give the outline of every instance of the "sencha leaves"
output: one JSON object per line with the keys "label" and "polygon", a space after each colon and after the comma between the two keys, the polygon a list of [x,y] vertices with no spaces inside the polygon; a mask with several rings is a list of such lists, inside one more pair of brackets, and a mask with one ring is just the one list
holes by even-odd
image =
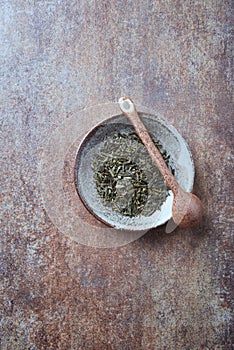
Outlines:
{"label": "sencha leaves", "polygon": [[[128,133],[116,133],[107,138],[103,146],[96,155],[92,165],[97,192],[104,204],[113,210],[127,217],[134,217],[139,215],[143,215],[147,216],[152,214],[155,210],[159,209],[165,200],[168,194],[168,190],[164,180],[158,169],[156,168],[137,134],[133,131]],[[155,145],[157,146],[167,165],[171,167],[170,162],[170,157],[159,142],[154,140]]]}

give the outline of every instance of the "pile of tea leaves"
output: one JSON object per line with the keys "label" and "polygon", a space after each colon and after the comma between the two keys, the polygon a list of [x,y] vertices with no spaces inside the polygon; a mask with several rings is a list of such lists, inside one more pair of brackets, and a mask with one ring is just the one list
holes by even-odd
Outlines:
{"label": "pile of tea leaves", "polygon": [[[104,205],[114,211],[128,217],[135,217],[140,215],[149,216],[154,212],[159,209],[165,201],[168,194],[168,188],[161,174],[152,161],[147,151],[139,137],[134,131],[123,133],[115,133],[107,137],[98,151],[94,158],[92,165],[93,174],[97,192]],[[170,157],[159,142],[152,138],[155,144],[158,148],[168,166],[171,167],[170,162]]]}

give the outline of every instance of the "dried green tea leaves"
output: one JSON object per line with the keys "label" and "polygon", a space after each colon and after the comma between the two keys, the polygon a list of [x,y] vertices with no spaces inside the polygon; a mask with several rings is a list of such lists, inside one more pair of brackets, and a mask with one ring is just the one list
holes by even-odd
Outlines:
{"label": "dried green tea leaves", "polygon": [[95,180],[98,193],[102,199],[112,203],[112,209],[124,215],[132,217],[140,214],[148,198],[148,184],[147,179],[144,173],[136,164],[125,158],[112,158],[103,163],[95,174]]}
{"label": "dried green tea leaves", "polygon": [[[128,133],[117,133],[107,138],[102,147],[96,155],[92,165],[97,192],[104,204],[109,207],[114,211],[129,217],[135,217],[139,215],[149,216],[162,206],[168,194],[168,190],[164,180],[158,169],[156,168],[137,134],[133,131]],[[166,163],[169,164],[170,157],[160,144],[154,141],[156,145],[159,149]]]}

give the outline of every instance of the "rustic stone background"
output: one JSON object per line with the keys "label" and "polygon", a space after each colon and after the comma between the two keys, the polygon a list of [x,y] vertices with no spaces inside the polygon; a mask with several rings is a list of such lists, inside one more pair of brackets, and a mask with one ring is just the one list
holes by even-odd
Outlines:
{"label": "rustic stone background", "polygon": [[[231,40],[231,0],[143,1],[111,0],[107,1],[61,0],[2,0],[0,4],[0,38],[1,180],[1,208],[0,305],[1,319],[0,348],[12,350],[67,349],[161,350],[232,349],[231,330],[231,255],[233,215],[231,200],[233,192],[231,163],[232,159]],[[175,125],[188,142],[194,156],[196,169],[195,193],[202,198],[205,209],[205,217],[200,227],[192,230],[176,230],[170,235],[165,233],[165,227],[152,230],[139,240],[120,248],[110,249],[96,249],[73,242],[56,229],[44,210],[40,194],[39,177],[39,163],[46,142],[55,128],[81,108],[101,102],[117,100],[123,94],[127,94],[140,103],[164,114],[169,122]]]}

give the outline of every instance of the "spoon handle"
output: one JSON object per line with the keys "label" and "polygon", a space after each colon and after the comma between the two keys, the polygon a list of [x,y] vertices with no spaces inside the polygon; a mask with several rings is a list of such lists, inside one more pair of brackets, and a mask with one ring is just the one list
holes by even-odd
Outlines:
{"label": "spoon handle", "polygon": [[138,114],[135,106],[132,100],[127,97],[121,97],[118,102],[120,108],[122,112],[126,115],[133,126],[136,132],[145,146],[151,158],[154,162],[158,168],[165,180],[167,184],[172,191],[174,195],[178,192],[179,187],[178,183],[169,169],[166,164],[162,156],[157,148],[153,142],[145,126],[141,120]]}

